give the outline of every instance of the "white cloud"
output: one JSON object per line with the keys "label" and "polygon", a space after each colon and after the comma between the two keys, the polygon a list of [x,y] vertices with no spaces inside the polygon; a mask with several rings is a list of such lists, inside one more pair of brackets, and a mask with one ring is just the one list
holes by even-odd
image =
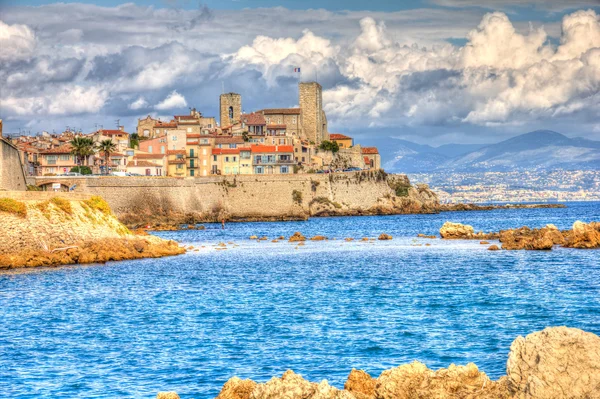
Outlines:
{"label": "white cloud", "polygon": [[13,61],[18,61],[30,58],[32,55],[36,45],[36,40],[35,35],[31,29],[28,26],[19,24],[9,25],[0,20],[0,61],[12,62]]}
{"label": "white cloud", "polygon": [[178,108],[186,107],[187,103],[184,97],[176,91],[172,91],[164,100],[157,104],[153,107],[157,110],[168,110]]}
{"label": "white cloud", "polygon": [[143,109],[141,108],[146,108],[149,106],[148,102],[143,98],[145,97],[140,96],[139,98],[130,104],[128,105],[129,109],[136,110]]}
{"label": "white cloud", "polygon": [[52,95],[43,95],[24,97],[8,97],[0,99],[0,106],[15,115],[73,115],[98,112],[104,105],[106,100],[106,91],[100,87],[84,87],[77,85],[65,86],[56,93],[52,93]]}

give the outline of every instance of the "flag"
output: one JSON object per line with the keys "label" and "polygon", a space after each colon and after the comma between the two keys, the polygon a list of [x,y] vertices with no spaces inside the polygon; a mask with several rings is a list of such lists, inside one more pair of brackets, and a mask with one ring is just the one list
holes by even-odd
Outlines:
{"label": "flag", "polygon": [[301,72],[301,68],[294,68],[294,72],[296,73],[300,73]]}

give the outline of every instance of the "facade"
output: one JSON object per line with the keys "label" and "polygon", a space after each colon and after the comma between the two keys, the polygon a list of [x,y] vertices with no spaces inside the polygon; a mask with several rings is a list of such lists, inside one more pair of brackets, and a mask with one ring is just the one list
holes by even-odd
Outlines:
{"label": "facade", "polygon": [[127,167],[127,172],[138,175],[147,176],[163,176],[164,174],[163,165],[158,164],[147,160],[139,160],[135,157],[134,160],[128,162]]}
{"label": "facade", "polygon": [[164,133],[162,136],[157,137],[153,139],[140,141],[139,146],[139,150],[147,153],[154,154],[166,154],[168,148],[167,137]]}
{"label": "facade", "polygon": [[361,153],[363,157],[366,168],[371,169],[381,169],[381,158],[376,147],[361,147]]}
{"label": "facade", "polygon": [[263,114],[267,125],[285,125],[288,133],[295,136],[300,137],[302,134],[302,129],[301,118],[302,112],[301,108],[290,108],[288,109],[266,109],[258,111],[258,112]]}
{"label": "facade", "polygon": [[250,147],[252,158],[252,174],[288,174],[293,173],[293,165],[295,164],[294,155],[294,150],[293,146],[269,146],[255,145]]}
{"label": "facade", "polygon": [[140,140],[150,139],[155,137],[154,129],[157,122],[159,122],[158,120],[153,118],[149,115],[143,119],[138,119],[138,123],[136,131]]}
{"label": "facade", "polygon": [[227,93],[220,96],[220,127],[222,128],[233,125],[240,122],[242,113],[242,102],[241,95],[236,93]]}
{"label": "facade", "polygon": [[187,176],[187,172],[186,149],[182,150],[169,150],[167,153],[167,175],[175,177],[183,177]]}
{"label": "facade", "polygon": [[68,144],[56,148],[40,151],[38,159],[40,162],[40,167],[41,175],[58,175],[70,172],[71,168],[77,166],[74,155],[71,153],[72,147]]}
{"label": "facade", "polygon": [[301,111],[302,137],[307,139],[318,146],[323,140],[328,140],[327,123],[326,117],[322,107],[322,86],[316,82],[301,82],[299,85],[299,102]]}
{"label": "facade", "polygon": [[339,148],[345,148],[343,149],[349,148],[353,146],[353,140],[351,137],[341,134],[334,133],[330,133],[329,136],[329,140],[338,144]]}

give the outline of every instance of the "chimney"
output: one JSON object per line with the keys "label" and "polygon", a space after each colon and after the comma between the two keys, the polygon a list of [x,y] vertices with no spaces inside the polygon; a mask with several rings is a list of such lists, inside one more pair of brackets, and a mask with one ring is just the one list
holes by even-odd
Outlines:
{"label": "chimney", "polygon": [[122,131],[124,131],[124,126],[119,126],[119,130]]}

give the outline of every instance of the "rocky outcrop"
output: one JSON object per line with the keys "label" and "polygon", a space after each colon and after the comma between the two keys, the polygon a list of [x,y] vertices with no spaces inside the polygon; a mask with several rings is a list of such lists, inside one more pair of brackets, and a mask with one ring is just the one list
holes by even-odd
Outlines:
{"label": "rocky outcrop", "polygon": [[587,224],[577,220],[573,225],[572,230],[566,233],[565,247],[585,249],[600,248],[600,222],[592,222]]}
{"label": "rocky outcrop", "polygon": [[487,210],[510,209],[543,209],[566,208],[565,204],[516,204],[494,205],[481,205],[469,203],[460,203],[458,204],[440,204],[439,209],[441,212],[464,211],[478,211]]}
{"label": "rocky outcrop", "polygon": [[156,399],[180,399],[179,395],[177,393],[173,392],[159,392],[157,395]]}
{"label": "rocky outcrop", "polygon": [[532,399],[565,398],[596,399],[600,398],[600,336],[577,329],[564,327],[556,327],[533,333],[524,338],[519,336],[512,344],[507,364],[508,384],[510,392],[515,394],[515,399]]}
{"label": "rocky outcrop", "polygon": [[[133,233],[116,219],[108,205],[100,197],[92,197],[86,200],[73,200],[59,195],[50,197],[43,193],[49,199],[12,201],[20,207],[21,213],[8,212],[9,208],[0,211],[0,268],[50,266],[80,263],[101,263],[109,261],[176,255],[186,252],[175,242],[151,236],[144,232],[140,235]],[[36,198],[37,193],[31,193],[31,198]]]}
{"label": "rocky outcrop", "polygon": [[502,399],[600,399],[600,337],[577,329],[562,327],[554,327],[516,339],[511,346],[507,366],[507,375],[494,381],[472,363],[462,366],[451,365],[447,368],[433,371],[418,361],[383,371],[378,378],[372,378],[366,371],[352,369],[342,391],[332,387],[324,380],[319,383],[311,383],[289,369],[281,378],[274,378],[262,384],[233,377],[223,387],[217,399]]}
{"label": "rocky outcrop", "polygon": [[391,240],[394,238],[390,235],[385,233],[383,233],[379,235],[378,240],[382,240],[380,241],[387,240]]}
{"label": "rocky outcrop", "polygon": [[547,225],[546,227],[539,229],[531,229],[527,227],[522,227],[518,229],[504,230],[499,232],[499,239],[502,244],[502,249],[513,250],[519,250],[523,249],[530,250],[551,250],[554,245],[560,244],[564,244],[565,240],[562,233],[553,225]]}
{"label": "rocky outcrop", "polygon": [[301,242],[306,241],[306,237],[302,235],[303,234],[299,232],[295,232],[289,239],[288,241],[291,242]]}
{"label": "rocky outcrop", "polygon": [[475,233],[474,229],[471,225],[467,225],[459,223],[455,223],[447,221],[440,229],[440,236],[444,239],[471,239],[484,240],[495,239],[499,236],[494,233],[487,233],[479,232]]}

